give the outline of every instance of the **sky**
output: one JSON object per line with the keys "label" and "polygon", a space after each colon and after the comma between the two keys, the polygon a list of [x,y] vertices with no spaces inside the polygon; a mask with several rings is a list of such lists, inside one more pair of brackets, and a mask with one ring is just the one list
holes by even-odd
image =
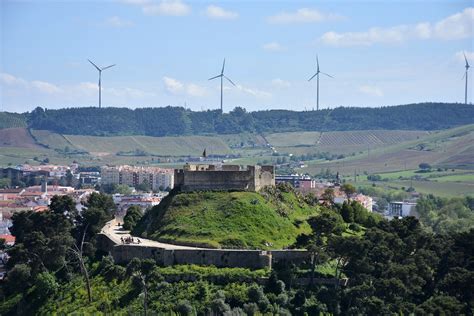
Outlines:
{"label": "sky", "polygon": [[[320,76],[320,108],[332,108],[340,106],[374,107],[431,101],[448,102],[464,102],[464,53],[474,67],[474,1],[441,0],[433,1],[341,1],[249,1],[131,0],[103,1],[18,1],[2,0],[0,7],[0,111],[28,112],[38,106],[49,108],[98,106],[98,72],[86,59],[102,67],[117,64],[102,72],[102,106],[143,107],[184,106],[193,110],[219,109],[220,93],[219,80],[207,80],[220,73],[222,62],[226,58],[225,74],[236,84],[224,83],[224,112],[239,106],[251,111],[271,109],[308,110],[316,107],[316,81],[307,82],[316,71],[316,56],[318,56],[321,70],[335,77]],[[473,75],[470,71],[469,102],[473,100]]]}

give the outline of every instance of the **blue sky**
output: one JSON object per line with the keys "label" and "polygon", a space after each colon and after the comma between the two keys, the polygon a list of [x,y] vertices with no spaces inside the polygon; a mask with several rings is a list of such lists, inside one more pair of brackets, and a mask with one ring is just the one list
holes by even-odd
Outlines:
{"label": "blue sky", "polygon": [[[112,64],[118,65],[103,72],[102,106],[152,107],[185,105],[194,110],[219,108],[219,82],[206,80],[220,73],[222,58],[226,58],[226,73],[238,86],[224,85],[224,112],[240,105],[250,111],[275,108],[297,110],[312,109],[316,103],[316,82],[306,81],[316,71],[316,54],[319,55],[321,70],[330,74],[335,78],[320,77],[320,107],[353,106],[383,106],[427,101],[462,102],[464,94],[464,71],[463,50],[473,65],[474,10],[472,1],[198,1],[172,0],[71,1],[0,1],[1,27],[0,110],[23,112],[38,106],[49,108],[97,106],[97,72],[87,61],[88,57],[101,66]],[[472,102],[473,86],[469,85],[469,98]]]}

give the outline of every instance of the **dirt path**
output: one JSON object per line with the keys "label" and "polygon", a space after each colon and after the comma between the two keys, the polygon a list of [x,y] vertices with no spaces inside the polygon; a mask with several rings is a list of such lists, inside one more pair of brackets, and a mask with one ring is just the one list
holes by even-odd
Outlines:
{"label": "dirt path", "polygon": [[[203,248],[194,247],[186,246],[182,246],[171,244],[163,243],[139,237],[131,236],[129,231],[124,231],[117,218],[106,223],[106,225],[102,228],[101,233],[105,235],[117,245],[123,244],[122,242],[122,238],[124,239],[133,237],[135,243],[131,244],[126,244],[128,245],[153,247],[172,250],[175,249],[205,249]],[[140,243],[136,242],[140,239]]]}

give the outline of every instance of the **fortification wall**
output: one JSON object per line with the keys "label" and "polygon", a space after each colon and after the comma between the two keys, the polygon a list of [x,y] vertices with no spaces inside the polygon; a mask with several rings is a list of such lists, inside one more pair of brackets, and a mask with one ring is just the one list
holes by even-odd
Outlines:
{"label": "fortification wall", "polygon": [[157,247],[132,244],[115,244],[107,235],[98,234],[98,248],[109,253],[113,256],[116,263],[121,263],[125,264],[135,257],[141,259],[153,259],[159,264],[166,266],[177,264],[211,265],[219,267],[241,267],[253,269],[270,268],[276,263],[282,260],[297,263],[308,262],[310,259],[310,253],[304,250],[275,250],[271,251],[251,250],[221,249],[165,249]]}
{"label": "fortification wall", "polygon": [[239,165],[223,165],[219,170],[213,165],[185,165],[184,169],[175,169],[175,186],[180,187],[182,191],[207,190],[235,190],[258,191],[265,186],[270,186],[275,185],[274,170],[274,166],[248,166],[243,170]]}
{"label": "fortification wall", "polygon": [[135,257],[142,259],[151,258],[161,265],[168,266],[178,264],[212,265],[218,267],[241,267],[253,269],[259,269],[271,266],[271,254],[263,251],[253,250],[242,250],[202,249],[176,249],[172,250],[159,248],[134,245],[116,245],[110,251],[114,259],[118,263],[126,263]]}
{"label": "fortification wall", "polygon": [[255,190],[253,186],[252,179],[248,171],[188,171],[184,170],[184,181],[180,189],[184,191],[201,190]]}

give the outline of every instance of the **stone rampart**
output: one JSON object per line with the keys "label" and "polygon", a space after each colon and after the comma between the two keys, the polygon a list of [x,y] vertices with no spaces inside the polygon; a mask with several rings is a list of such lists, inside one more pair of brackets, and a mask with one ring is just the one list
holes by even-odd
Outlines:
{"label": "stone rampart", "polygon": [[209,165],[200,165],[186,164],[183,169],[175,169],[175,185],[183,191],[212,190],[229,190],[252,191],[258,191],[265,186],[271,185],[275,185],[274,170],[274,166],[249,166],[243,167],[236,165],[225,165],[221,166]]}
{"label": "stone rampart", "polygon": [[126,263],[135,257],[141,259],[154,259],[157,263],[166,266],[181,264],[212,265],[218,267],[240,267],[253,269],[270,268],[273,264],[282,260],[297,263],[301,263],[309,260],[310,254],[304,250],[279,250],[265,251],[259,250],[215,249],[166,249],[154,246],[148,246],[133,244],[115,244],[107,235],[99,234],[98,243],[98,247],[102,250],[110,253],[114,258],[115,262],[120,263]]}

